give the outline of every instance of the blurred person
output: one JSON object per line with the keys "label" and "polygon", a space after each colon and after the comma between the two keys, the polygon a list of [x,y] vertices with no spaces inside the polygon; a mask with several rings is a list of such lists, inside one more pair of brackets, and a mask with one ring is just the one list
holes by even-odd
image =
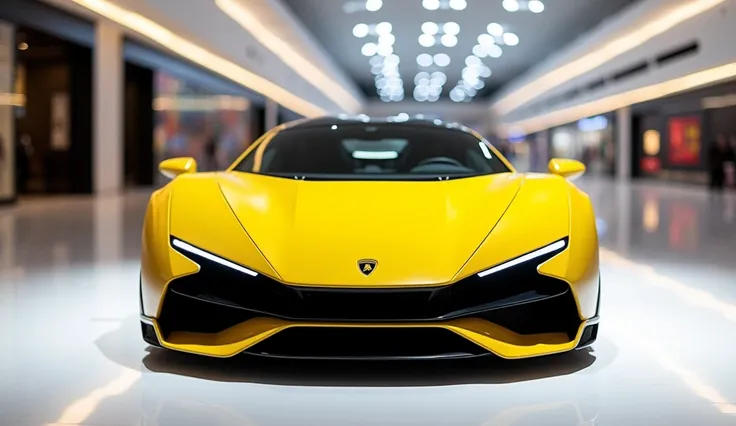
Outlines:
{"label": "blurred person", "polygon": [[727,156],[725,166],[725,176],[726,186],[732,188],[736,187],[736,135],[732,134],[729,139],[729,143],[727,149]]}
{"label": "blurred person", "polygon": [[711,144],[709,152],[710,187],[711,189],[720,190],[724,188],[725,180],[725,171],[726,163],[729,158],[729,147],[726,138],[723,134],[719,134],[716,139],[715,143]]}

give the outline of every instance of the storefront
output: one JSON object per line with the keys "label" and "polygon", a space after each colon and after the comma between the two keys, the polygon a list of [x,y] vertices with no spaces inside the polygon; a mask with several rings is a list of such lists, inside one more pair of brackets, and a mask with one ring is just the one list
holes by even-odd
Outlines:
{"label": "storefront", "polygon": [[[157,71],[155,75],[153,108],[155,125],[153,150],[155,167],[165,159],[175,157],[192,157],[196,159],[200,171],[224,170],[262,133],[259,118],[259,107],[251,102],[247,97],[218,93],[198,85],[173,76],[163,71]],[[156,173],[155,183],[160,184],[166,183],[166,178]]]}
{"label": "storefront", "polygon": [[616,165],[614,124],[612,115],[601,115],[583,119],[575,123],[550,129],[550,157],[575,159],[585,164],[589,175],[602,176],[614,176]]}
{"label": "storefront", "polygon": [[16,94],[13,82],[14,61],[16,45],[15,40],[14,27],[9,23],[0,21],[0,204],[11,202],[15,199],[16,193],[15,188],[14,141],[15,127],[14,112],[15,106],[24,104],[24,99]]}
{"label": "storefront", "polygon": [[634,107],[634,176],[698,184],[707,184],[710,179],[710,170],[715,169],[725,170],[725,182],[727,186],[734,186],[733,168],[722,161],[724,157],[728,158],[728,153],[720,155],[717,140],[722,138],[725,151],[732,152],[736,149],[736,83],[729,83],[679,95]]}

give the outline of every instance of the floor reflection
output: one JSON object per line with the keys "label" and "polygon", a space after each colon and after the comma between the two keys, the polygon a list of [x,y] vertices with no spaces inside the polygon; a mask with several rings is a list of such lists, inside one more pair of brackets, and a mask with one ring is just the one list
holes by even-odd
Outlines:
{"label": "floor reflection", "polygon": [[139,337],[137,281],[141,226],[147,194],[139,193],[112,197],[33,200],[0,212],[0,425],[66,424],[172,426],[207,425],[323,426],[430,425],[736,425],[736,375],[731,368],[736,345],[731,337],[736,331],[736,194],[711,195],[697,188],[674,188],[644,183],[618,185],[604,181],[584,180],[577,183],[590,193],[598,215],[603,283],[601,335],[593,350],[522,361],[506,361],[489,358],[468,361],[378,362],[328,362],[268,360],[246,356],[229,359],[212,359],[148,348]]}

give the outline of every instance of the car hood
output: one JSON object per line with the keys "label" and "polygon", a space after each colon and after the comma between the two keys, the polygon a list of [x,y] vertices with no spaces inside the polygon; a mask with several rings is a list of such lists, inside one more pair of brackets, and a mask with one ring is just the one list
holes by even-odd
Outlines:
{"label": "car hood", "polygon": [[[405,286],[450,283],[483,242],[515,198],[524,180],[523,175],[507,173],[443,181],[306,181],[235,172],[219,174],[218,181],[220,189],[232,211],[255,245],[282,281],[290,284],[328,286]],[[368,275],[363,274],[357,265],[363,258],[377,261],[375,269]]]}

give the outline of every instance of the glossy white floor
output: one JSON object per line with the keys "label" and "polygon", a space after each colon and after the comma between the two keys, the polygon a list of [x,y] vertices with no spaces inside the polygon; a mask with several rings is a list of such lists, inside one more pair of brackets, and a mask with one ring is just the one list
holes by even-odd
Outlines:
{"label": "glossy white floor", "polygon": [[28,200],[17,207],[0,209],[0,426],[54,424],[127,425],[409,425],[736,425],[736,195],[715,197],[697,189],[677,189],[642,184],[626,187],[604,182],[582,182],[595,200],[602,237],[603,304],[600,337],[593,350],[514,363],[486,359],[470,362],[364,363],[266,362],[257,359],[213,360],[149,349],[139,337],[137,290],[139,236],[146,194],[99,198]]}

